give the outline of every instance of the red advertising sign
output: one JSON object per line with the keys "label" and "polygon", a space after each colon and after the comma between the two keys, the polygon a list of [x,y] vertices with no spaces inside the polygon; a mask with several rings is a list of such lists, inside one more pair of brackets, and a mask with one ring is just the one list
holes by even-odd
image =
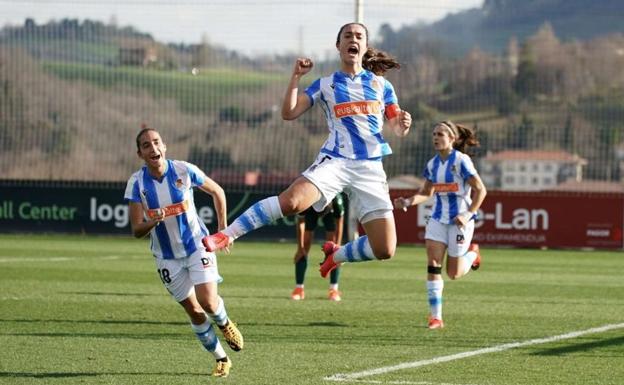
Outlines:
{"label": "red advertising sign", "polygon": [[[624,194],[553,192],[510,192],[490,191],[479,212],[473,241],[482,244],[522,247],[577,248],[587,247],[594,248],[617,249],[624,248],[623,232],[624,224]],[[406,212],[395,210],[396,215],[398,243],[424,243],[425,225],[434,200],[429,204],[425,203],[417,207],[412,207]],[[392,190],[391,194],[392,198],[412,195],[414,190]]]}

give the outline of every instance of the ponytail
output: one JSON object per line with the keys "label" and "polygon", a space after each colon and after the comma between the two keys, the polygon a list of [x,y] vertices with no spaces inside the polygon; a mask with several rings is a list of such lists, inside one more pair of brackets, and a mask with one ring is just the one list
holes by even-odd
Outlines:
{"label": "ponytail", "polygon": [[456,124],[451,121],[443,121],[438,124],[449,129],[455,138],[455,140],[453,143],[453,148],[459,151],[468,155],[473,155],[469,151],[468,153],[469,147],[478,147],[480,144],[473,129],[460,124]]}
{"label": "ponytail", "polygon": [[389,70],[394,68],[399,69],[401,66],[399,62],[394,57],[383,51],[381,51],[371,47],[369,47],[364,55],[362,59],[362,67],[365,69],[370,71],[379,76],[383,75]]}

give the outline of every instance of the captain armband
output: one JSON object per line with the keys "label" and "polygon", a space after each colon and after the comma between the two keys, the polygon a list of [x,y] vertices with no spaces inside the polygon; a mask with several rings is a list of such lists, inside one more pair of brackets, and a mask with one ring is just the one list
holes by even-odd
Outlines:
{"label": "captain armband", "polygon": [[385,115],[387,119],[392,119],[398,116],[401,110],[398,104],[389,104],[385,106]]}

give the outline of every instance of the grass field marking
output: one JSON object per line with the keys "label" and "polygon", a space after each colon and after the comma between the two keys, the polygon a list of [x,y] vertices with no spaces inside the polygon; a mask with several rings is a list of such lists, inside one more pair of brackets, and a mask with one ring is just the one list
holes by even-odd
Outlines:
{"label": "grass field marking", "polygon": [[624,328],[624,322],[617,324],[610,324],[599,327],[544,338],[534,339],[522,342],[514,342],[476,350],[470,351],[418,361],[408,362],[395,365],[347,374],[341,373],[323,378],[328,381],[351,381],[370,376],[419,367],[446,362],[489,353],[500,352],[520,347],[535,345],[559,341],[578,337],[589,334],[599,333],[611,330]]}
{"label": "grass field marking", "polygon": [[391,381],[369,380],[345,379],[336,380],[334,381],[338,381],[354,383],[370,384],[397,385],[469,385],[467,384],[461,384],[441,383],[425,381]]}
{"label": "grass field marking", "polygon": [[45,257],[41,258],[19,257],[8,257],[6,258],[0,258],[0,263],[24,262],[61,262],[79,259],[74,257]]}
{"label": "grass field marking", "polygon": [[[0,257],[0,263],[26,262],[62,262],[74,260],[84,260],[84,257],[43,257],[39,258],[27,257]],[[117,255],[109,255],[96,258],[99,260],[109,260],[130,259],[143,259],[145,256],[128,256],[124,257]]]}

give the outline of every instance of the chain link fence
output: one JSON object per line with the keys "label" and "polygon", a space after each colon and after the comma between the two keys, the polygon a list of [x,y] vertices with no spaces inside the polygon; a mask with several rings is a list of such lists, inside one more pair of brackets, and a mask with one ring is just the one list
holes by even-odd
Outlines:
{"label": "chain link fence", "polygon": [[[295,121],[283,121],[280,116],[281,103],[295,57],[308,55],[315,61],[314,71],[303,79],[304,85],[338,69],[335,41],[339,26],[353,20],[354,4],[350,1],[302,3],[277,1],[259,2],[276,18],[269,20],[247,7],[248,2],[167,2],[134,0],[126,3],[158,27],[158,35],[118,22],[125,14],[111,15],[110,20],[59,18],[49,21],[30,18],[0,29],[0,177],[5,183],[32,184],[78,183],[99,185],[122,182],[142,164],[136,153],[135,136],[143,124],[159,129],[167,145],[169,158],[189,160],[231,191],[279,192],[313,161],[328,132],[323,113],[316,107]],[[456,12],[432,27],[413,22],[432,7],[425,2],[365,2],[364,21],[369,27],[371,45],[397,56],[403,67],[387,75],[397,92],[401,106],[415,119],[409,137],[401,139],[385,134],[395,153],[384,160],[387,175],[395,187],[416,187],[427,160],[434,155],[430,137],[435,121],[447,119],[476,128],[481,144],[473,157],[489,189],[534,190],[623,191],[624,167],[624,35],[617,33],[602,33],[583,39],[560,38],[556,25],[542,22],[519,32],[494,28],[488,14],[499,2],[489,1],[465,15],[472,17],[474,29],[445,31],[445,26],[461,25],[459,9],[451,7],[441,10]],[[201,16],[232,26],[225,34],[229,40],[199,33],[194,42],[174,41],[178,28],[166,15],[176,12]],[[33,1],[47,7],[71,7],[75,10],[98,11],[99,2]],[[217,5],[228,5],[231,12],[215,13]],[[321,29],[306,23],[312,18],[321,21]],[[237,28],[242,16],[249,20],[244,28]]]}

